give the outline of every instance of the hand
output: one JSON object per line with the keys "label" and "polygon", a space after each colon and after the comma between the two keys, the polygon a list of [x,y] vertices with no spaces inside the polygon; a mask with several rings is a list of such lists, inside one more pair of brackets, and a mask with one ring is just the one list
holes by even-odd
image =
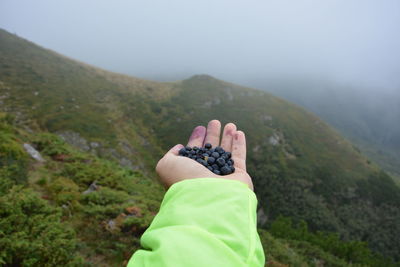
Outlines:
{"label": "hand", "polygon": [[204,144],[209,143],[214,147],[220,145],[223,149],[232,153],[232,158],[234,161],[235,172],[231,174],[222,176],[215,174],[199,163],[189,158],[178,155],[180,149],[184,146],[179,144],[170,149],[159,161],[156,167],[156,171],[161,181],[167,189],[174,183],[187,179],[202,178],[215,178],[236,180],[243,182],[248,185],[251,190],[254,190],[252,180],[246,170],[246,143],[245,134],[241,131],[237,131],[235,124],[231,123],[226,124],[223,131],[222,139],[220,144],[220,137],[221,123],[217,120],[213,120],[208,123],[207,129],[203,126],[197,126],[193,131],[188,142],[187,146],[194,147],[192,146],[203,147]]}

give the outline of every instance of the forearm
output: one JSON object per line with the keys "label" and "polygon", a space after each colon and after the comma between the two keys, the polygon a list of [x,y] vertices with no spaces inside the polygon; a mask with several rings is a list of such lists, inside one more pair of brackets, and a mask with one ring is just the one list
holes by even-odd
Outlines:
{"label": "forearm", "polygon": [[129,267],[144,266],[264,266],[264,256],[257,232],[256,225],[256,212],[257,200],[255,195],[246,184],[236,181],[212,178],[188,179],[175,184],[167,191],[159,212],[146,232],[142,236],[141,243],[144,249],[136,252],[132,257],[128,265]]}

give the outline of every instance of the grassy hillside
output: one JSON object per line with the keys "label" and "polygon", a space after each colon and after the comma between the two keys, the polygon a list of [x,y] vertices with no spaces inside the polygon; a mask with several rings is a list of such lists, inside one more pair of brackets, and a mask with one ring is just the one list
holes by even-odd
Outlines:
{"label": "grassy hillside", "polygon": [[[317,117],[299,107],[264,92],[235,85],[204,75],[195,76],[187,80],[173,83],[156,83],[104,71],[67,58],[37,46],[4,31],[0,31],[0,93],[1,109],[16,117],[15,122],[27,132],[40,132],[47,131],[56,133],[85,153],[118,163],[133,171],[139,172],[154,182],[154,165],[164,150],[177,143],[184,143],[192,128],[198,124],[205,124],[208,120],[216,118],[224,122],[233,121],[248,135],[249,171],[254,179],[261,209],[266,213],[268,220],[262,227],[269,228],[273,220],[280,215],[291,217],[297,222],[304,220],[312,231],[322,230],[340,233],[341,239],[366,241],[372,249],[398,260],[400,248],[396,234],[400,231],[400,190],[387,175],[367,159],[347,141]],[[64,178],[73,180],[85,172],[85,168],[78,167],[72,171],[62,172]],[[93,179],[85,179],[76,185],[82,188],[89,186]],[[113,185],[122,190],[115,176]],[[119,204],[130,198],[126,196]]]}
{"label": "grassy hillside", "polygon": [[[0,236],[0,264],[6,266],[124,266],[135,250],[139,249],[139,239],[157,212],[164,192],[162,188],[139,172],[120,167],[117,163],[99,158],[89,153],[81,152],[67,144],[59,136],[49,133],[29,133],[15,126],[14,118],[8,114],[0,113],[0,225],[2,230]],[[336,238],[313,235],[303,228],[298,230],[290,225],[287,218],[276,220],[271,230],[272,235],[263,229],[259,230],[265,251],[268,266],[280,266],[284,264],[304,266],[313,266],[317,263],[327,266],[351,266],[350,262],[363,263],[372,263],[376,266],[391,265],[389,261],[372,253],[366,248],[366,244],[358,242],[341,242]],[[23,147],[29,144],[37,149],[44,160],[40,161],[32,159]],[[291,235],[282,236],[282,231]]]}
{"label": "grassy hillside", "polygon": [[326,81],[298,80],[289,81],[285,80],[279,80],[260,83],[260,88],[265,88],[269,91],[290,101],[298,104],[313,112],[335,127],[344,135],[351,140],[369,157],[378,163],[381,167],[392,175],[400,184],[400,126],[397,121],[400,115],[400,90],[389,92],[375,88],[374,90],[349,86]]}

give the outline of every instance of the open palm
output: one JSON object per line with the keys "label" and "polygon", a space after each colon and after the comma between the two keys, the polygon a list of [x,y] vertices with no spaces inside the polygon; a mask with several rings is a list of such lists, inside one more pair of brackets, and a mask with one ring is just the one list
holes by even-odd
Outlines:
{"label": "open palm", "polygon": [[177,155],[183,145],[179,144],[170,149],[158,163],[156,169],[162,183],[168,188],[175,183],[186,179],[203,178],[218,178],[236,180],[246,183],[253,191],[253,186],[252,181],[246,170],[246,143],[245,134],[241,131],[237,131],[235,124],[231,123],[226,124],[223,131],[222,138],[220,138],[221,124],[218,120],[213,120],[208,123],[207,129],[203,126],[197,126],[193,131],[190,137],[187,145],[191,147],[200,147],[209,142],[213,147],[220,146],[225,150],[232,153],[232,159],[234,160],[235,172],[231,174],[223,176],[215,174],[206,168],[201,164],[189,158]]}

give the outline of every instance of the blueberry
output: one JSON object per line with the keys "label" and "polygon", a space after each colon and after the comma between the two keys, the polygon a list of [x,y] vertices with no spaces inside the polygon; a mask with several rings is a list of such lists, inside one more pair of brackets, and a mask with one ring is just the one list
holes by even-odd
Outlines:
{"label": "blueberry", "polygon": [[188,146],[187,146],[184,148],[188,151],[192,150],[192,148]]}
{"label": "blueberry", "polygon": [[215,149],[215,151],[221,154],[225,152],[223,148],[219,146],[218,145]]}
{"label": "blueberry", "polygon": [[212,172],[213,172],[213,168],[211,166],[207,166],[207,170],[208,169]]}
{"label": "blueberry", "polygon": [[226,162],[225,161],[223,158],[218,158],[216,161],[219,166],[224,166]]}
{"label": "blueberry", "polygon": [[235,169],[235,167],[231,166],[230,165],[231,172],[234,173]]}
{"label": "blueberry", "polygon": [[196,158],[196,161],[202,164],[202,161],[204,161],[200,158]]}
{"label": "blueberry", "polygon": [[187,152],[185,148],[181,148],[179,151],[179,155],[184,156],[188,153]]}
{"label": "blueberry", "polygon": [[197,156],[191,155],[188,157],[195,160],[197,158],[195,157]]}
{"label": "blueberry", "polygon": [[203,153],[202,155],[203,157],[207,157],[210,156],[206,153]]}
{"label": "blueberry", "polygon": [[193,155],[197,154],[195,152],[195,151],[192,150],[188,152],[188,154]]}
{"label": "blueberry", "polygon": [[215,162],[215,158],[213,157],[208,157],[207,162],[211,165],[213,165]]}
{"label": "blueberry", "polygon": [[224,158],[226,160],[230,159],[229,158],[227,154],[225,153],[221,155],[221,158]]}
{"label": "blueberry", "polygon": [[200,149],[196,146],[195,145],[192,149],[195,151],[198,151]]}
{"label": "blueberry", "polygon": [[213,146],[209,143],[207,143],[203,146],[207,149],[211,149],[212,147]]}
{"label": "blueberry", "polygon": [[212,166],[211,167],[215,170],[219,170],[219,166],[216,164],[212,164]]}
{"label": "blueberry", "polygon": [[217,152],[214,152],[210,155],[215,158],[219,158],[220,156],[221,155]]}
{"label": "blueberry", "polygon": [[220,170],[223,175],[225,175],[230,174],[231,170],[226,164],[225,166],[223,166]]}
{"label": "blueberry", "polygon": [[234,164],[234,160],[232,159],[230,159],[227,161],[228,165],[232,166]]}
{"label": "blueberry", "polygon": [[230,159],[232,154],[230,153],[232,152],[226,152],[225,154],[228,158],[229,159]]}
{"label": "blueberry", "polygon": [[213,170],[214,173],[218,175],[220,175],[221,174],[219,170]]}

